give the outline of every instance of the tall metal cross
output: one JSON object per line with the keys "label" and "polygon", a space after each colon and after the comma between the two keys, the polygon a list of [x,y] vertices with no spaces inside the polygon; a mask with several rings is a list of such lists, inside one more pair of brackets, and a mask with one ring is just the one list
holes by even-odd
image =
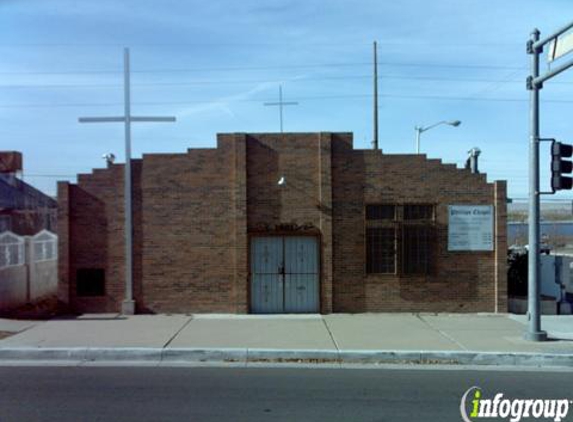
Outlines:
{"label": "tall metal cross", "polygon": [[176,122],[176,117],[143,117],[131,115],[130,82],[130,73],[129,48],[124,48],[124,115],[117,117],[82,117],[78,119],[80,123],[104,123],[117,122],[124,123],[125,131],[125,169],[124,178],[125,224],[125,298],[122,304],[122,314],[135,314],[135,303],[133,295],[133,234],[132,211],[132,183],[131,160],[131,122]]}
{"label": "tall metal cross", "polygon": [[298,105],[298,102],[287,102],[283,101],[282,92],[282,85],[279,85],[279,101],[277,102],[267,102],[263,104],[266,106],[278,106],[279,108],[280,122],[280,131],[282,134],[283,130],[283,106],[294,105]]}

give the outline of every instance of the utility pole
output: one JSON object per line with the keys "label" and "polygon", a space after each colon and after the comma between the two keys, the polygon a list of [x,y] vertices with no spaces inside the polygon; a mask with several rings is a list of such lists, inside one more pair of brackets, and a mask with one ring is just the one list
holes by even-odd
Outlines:
{"label": "utility pole", "polygon": [[374,66],[373,79],[373,87],[374,91],[373,96],[374,100],[373,105],[373,137],[372,146],[374,150],[379,150],[378,127],[378,83],[377,60],[377,43],[378,42],[374,41],[373,46],[373,62]]}
{"label": "utility pole", "polygon": [[283,101],[282,92],[282,85],[279,85],[279,101],[277,102],[267,102],[263,104],[266,106],[278,106],[279,108],[280,126],[280,132],[283,133],[283,106],[294,105],[298,105],[298,102],[287,102]]}
{"label": "utility pole", "polygon": [[546,38],[540,40],[540,33],[538,29],[534,29],[527,44],[527,53],[531,55],[531,74],[527,79],[527,87],[530,92],[530,126],[529,149],[529,205],[528,228],[529,243],[528,264],[528,329],[524,335],[525,339],[532,341],[547,341],[547,333],[541,330],[540,299],[540,262],[539,258],[540,252],[540,194],[553,194],[556,190],[552,183],[553,192],[541,192],[539,178],[539,142],[549,140],[540,138],[539,121],[539,92],[545,81],[573,66],[573,59],[558,66],[541,76],[539,74],[539,59],[545,45],[550,44],[550,60],[554,60],[572,51],[571,38],[566,36],[561,42],[559,37],[573,27],[573,21]]}
{"label": "utility pole", "polygon": [[102,123],[119,122],[124,123],[125,149],[124,184],[125,244],[125,297],[122,303],[122,314],[131,315],[135,313],[135,303],[133,295],[133,236],[132,193],[131,149],[131,122],[176,122],[176,117],[137,117],[131,115],[130,82],[130,71],[129,48],[124,48],[124,115],[117,117],[83,117],[78,119],[80,123]]}

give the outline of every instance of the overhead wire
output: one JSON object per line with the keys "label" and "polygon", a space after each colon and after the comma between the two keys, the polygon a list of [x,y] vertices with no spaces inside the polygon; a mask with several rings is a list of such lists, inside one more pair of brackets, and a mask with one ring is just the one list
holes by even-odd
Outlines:
{"label": "overhead wire", "polygon": [[[340,62],[336,63],[325,63],[289,65],[245,66],[212,67],[200,68],[167,68],[145,69],[133,69],[130,73],[173,73],[196,72],[236,71],[245,70],[273,70],[292,69],[315,68],[344,67],[371,66],[372,62]],[[437,68],[470,69],[520,70],[523,67],[515,66],[504,66],[500,65],[436,63],[410,62],[386,62],[382,61],[377,64],[381,66],[412,67]],[[0,71],[0,75],[59,75],[82,74],[119,74],[124,71],[121,69],[107,69],[89,70],[77,69],[75,70],[33,71]]]}
{"label": "overhead wire", "polygon": [[[456,101],[488,102],[513,103],[528,103],[527,98],[473,97],[434,95],[383,94],[378,95],[382,98],[388,98],[412,100],[433,100]],[[181,105],[192,105],[208,103],[214,104],[218,103],[237,102],[254,102],[261,103],[272,100],[265,98],[238,98],[234,99],[224,98],[212,99],[208,99],[177,101],[148,101],[132,102],[132,106],[158,106]],[[89,102],[85,103],[44,103],[0,104],[0,108],[54,108],[77,107],[111,107],[122,106],[124,102],[96,103]],[[291,97],[291,101],[342,100],[371,98],[373,94],[342,94],[340,95],[331,95],[301,96]],[[573,103],[573,100],[557,99],[543,99],[541,103],[562,103],[564,104]]]}

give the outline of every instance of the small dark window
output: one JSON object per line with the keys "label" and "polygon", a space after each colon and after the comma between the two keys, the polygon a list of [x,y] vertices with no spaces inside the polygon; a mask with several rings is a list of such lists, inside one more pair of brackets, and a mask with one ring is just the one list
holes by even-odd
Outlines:
{"label": "small dark window", "polygon": [[11,216],[9,215],[0,215],[0,233],[6,231],[11,231],[12,227],[11,222]]}
{"label": "small dark window", "polygon": [[96,296],[105,296],[105,270],[100,268],[83,268],[77,270],[76,277],[77,296],[91,297]]}
{"label": "small dark window", "polygon": [[402,238],[403,246],[403,254],[402,269],[404,274],[414,275],[415,274],[424,274],[429,275],[434,273],[433,269],[435,244],[435,228],[431,226],[415,225],[404,225]]}
{"label": "small dark window", "polygon": [[366,220],[394,220],[395,216],[395,205],[366,205]]}
{"label": "small dark window", "polygon": [[395,273],[396,262],[395,243],[395,228],[389,228],[367,228],[366,232],[367,242],[367,273]]}
{"label": "small dark window", "polygon": [[434,207],[431,205],[422,205],[417,204],[413,205],[404,205],[404,220],[434,220]]}

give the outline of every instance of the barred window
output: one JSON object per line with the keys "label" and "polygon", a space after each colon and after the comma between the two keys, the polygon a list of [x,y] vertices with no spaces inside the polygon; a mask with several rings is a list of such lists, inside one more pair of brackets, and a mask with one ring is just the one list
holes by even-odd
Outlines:
{"label": "barred window", "polygon": [[431,205],[409,204],[404,206],[404,220],[433,220],[434,207]]}
{"label": "barred window", "polygon": [[377,204],[375,205],[366,205],[366,220],[395,220],[395,205]]}
{"label": "barred window", "polygon": [[433,226],[419,225],[404,225],[402,238],[403,240],[403,257],[402,261],[403,267],[403,273],[408,275],[421,274],[432,274],[434,261],[433,253],[435,249],[435,230]]}
{"label": "barred window", "polygon": [[396,267],[396,258],[395,243],[396,239],[395,232],[395,228],[383,227],[385,228],[367,228],[366,232],[367,244],[367,273],[395,273]]}
{"label": "barred window", "polygon": [[435,209],[433,205],[423,204],[385,205],[366,205],[366,273],[392,274],[399,273],[406,275],[429,275],[434,273],[435,265],[436,234],[435,219]]}

